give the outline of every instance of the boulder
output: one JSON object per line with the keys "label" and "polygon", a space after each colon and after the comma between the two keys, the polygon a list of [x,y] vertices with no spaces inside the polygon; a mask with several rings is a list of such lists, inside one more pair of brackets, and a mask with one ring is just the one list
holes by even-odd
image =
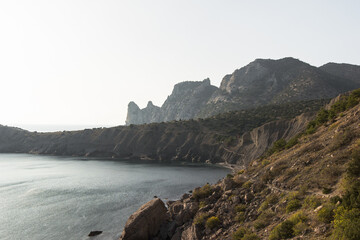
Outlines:
{"label": "boulder", "polygon": [[165,223],[168,218],[167,211],[165,205],[161,199],[155,198],[142,206],[134,213],[131,215],[127,221],[120,240],[146,240],[151,238],[157,234],[160,229],[161,225]]}

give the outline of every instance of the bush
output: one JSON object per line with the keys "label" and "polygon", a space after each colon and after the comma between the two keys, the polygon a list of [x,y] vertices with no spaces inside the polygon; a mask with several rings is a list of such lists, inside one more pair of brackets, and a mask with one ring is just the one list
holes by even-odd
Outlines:
{"label": "bush", "polygon": [[250,181],[245,182],[242,186],[244,188],[249,189],[253,183]]}
{"label": "bush", "polygon": [[286,213],[288,213],[298,210],[300,208],[301,208],[302,205],[300,201],[301,200],[295,199],[291,200],[290,200],[287,205],[286,208]]}
{"label": "bush", "polygon": [[200,225],[204,226],[205,221],[209,216],[209,214],[207,213],[201,213],[197,215],[194,219],[193,224],[196,225]]}
{"label": "bush", "polygon": [[247,206],[244,204],[240,204],[235,206],[235,211],[238,212],[242,212],[246,210]]}
{"label": "bush", "polygon": [[212,229],[216,228],[220,225],[220,221],[218,217],[213,216],[213,217],[208,218],[206,222],[206,226],[207,228]]}
{"label": "bush", "polygon": [[326,204],[318,211],[317,216],[320,221],[326,223],[331,223],[331,222],[334,218],[334,212],[335,206],[332,204]]}
{"label": "bush", "polygon": [[263,212],[262,212],[254,222],[254,228],[257,230],[259,230],[267,226],[271,223],[271,221],[275,214],[272,210],[267,210]]}
{"label": "bush", "polygon": [[243,240],[260,240],[260,238],[254,233],[248,233],[247,235],[246,233],[242,239]]}
{"label": "bush", "polygon": [[201,201],[199,204],[199,209],[205,207],[206,206],[206,202],[205,201]]}
{"label": "bush", "polygon": [[271,232],[269,238],[269,240],[276,240],[292,238],[294,235],[294,229],[293,231],[294,224],[293,222],[289,220],[285,220],[285,221],[275,227]]}
{"label": "bush", "polygon": [[203,187],[195,189],[192,196],[197,200],[210,196],[213,190],[211,186],[208,184],[204,185]]}
{"label": "bush", "polygon": [[360,210],[356,208],[349,210],[347,210],[343,207],[338,207],[335,211],[334,227],[333,236],[332,234],[333,239],[337,239],[356,240],[360,239]]}
{"label": "bush", "polygon": [[304,207],[314,209],[321,205],[321,199],[315,196],[309,196],[305,198],[304,203]]}
{"label": "bush", "polygon": [[322,193],[325,194],[329,194],[333,191],[331,190],[333,189],[325,187],[322,189]]}
{"label": "bush", "polygon": [[232,236],[232,240],[242,240],[245,235],[248,231],[248,230],[242,227],[241,227],[239,228],[238,228],[236,232],[234,232]]}
{"label": "bush", "polygon": [[278,195],[276,194],[269,194],[265,200],[260,206],[258,210],[258,211],[262,211],[266,210],[269,206],[276,204],[278,201]]}

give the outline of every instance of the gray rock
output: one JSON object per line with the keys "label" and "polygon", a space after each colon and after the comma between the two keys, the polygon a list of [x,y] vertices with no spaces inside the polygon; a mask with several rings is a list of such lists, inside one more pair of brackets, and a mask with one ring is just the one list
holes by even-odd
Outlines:
{"label": "gray rock", "polygon": [[160,229],[161,225],[168,219],[167,210],[164,203],[158,197],[148,202],[142,206],[134,213],[130,217],[127,221],[120,240],[146,240],[156,235]]}

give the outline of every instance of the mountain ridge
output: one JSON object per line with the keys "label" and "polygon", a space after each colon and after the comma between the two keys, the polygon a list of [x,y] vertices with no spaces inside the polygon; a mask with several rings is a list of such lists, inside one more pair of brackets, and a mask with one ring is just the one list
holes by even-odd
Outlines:
{"label": "mountain ridge", "polygon": [[[340,94],[360,87],[360,78],[360,66],[345,64],[326,64],[318,68],[294,58],[289,57],[276,60],[270,59],[257,59],[245,66],[236,70],[231,74],[226,74],[222,81],[219,88],[211,85],[209,79],[199,82],[184,82],[176,84],[172,93],[167,99],[161,107],[147,107],[142,109],[133,106],[133,101],[128,107],[128,112],[126,122],[127,125],[157,122],[164,122],[174,120],[184,120],[209,117],[223,112],[246,109],[272,104],[282,104],[288,102],[304,101],[308,100],[332,98]],[[178,89],[180,85],[183,90],[180,95]]]}

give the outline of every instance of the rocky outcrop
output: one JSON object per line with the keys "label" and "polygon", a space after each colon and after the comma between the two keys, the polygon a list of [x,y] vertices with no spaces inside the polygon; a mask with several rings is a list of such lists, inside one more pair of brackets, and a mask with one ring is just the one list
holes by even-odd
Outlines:
{"label": "rocky outcrop", "polygon": [[126,125],[135,124],[139,124],[157,122],[163,122],[175,120],[185,120],[194,118],[197,114],[206,104],[217,88],[211,85],[209,79],[206,79],[201,82],[183,82],[175,85],[172,94],[169,96],[161,107],[154,106],[150,100],[146,108],[140,109],[134,102],[130,102],[128,106],[128,112],[126,120]]}
{"label": "rocky outcrop", "polygon": [[158,197],[141,206],[135,213],[131,215],[127,221],[120,240],[147,240],[155,236],[159,232],[161,225],[165,223],[168,218],[167,211],[165,205]]}
{"label": "rocky outcrop", "polygon": [[172,93],[160,108],[151,106],[141,109],[137,105],[132,102],[129,104],[126,124],[136,124],[177,120],[182,119],[192,119],[209,117],[221,113],[238,110],[253,108],[270,104],[282,104],[291,102],[304,101],[318,99],[329,99],[334,97],[341,93],[355,89],[360,87],[360,67],[355,65],[329,63],[319,68],[310,65],[297,59],[288,57],[279,60],[263,59],[257,59],[246,66],[236,70],[231,74],[226,75],[223,79],[219,88],[210,85],[210,80],[207,79],[202,82],[185,82],[176,84]]}

